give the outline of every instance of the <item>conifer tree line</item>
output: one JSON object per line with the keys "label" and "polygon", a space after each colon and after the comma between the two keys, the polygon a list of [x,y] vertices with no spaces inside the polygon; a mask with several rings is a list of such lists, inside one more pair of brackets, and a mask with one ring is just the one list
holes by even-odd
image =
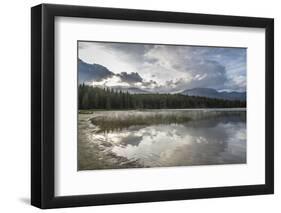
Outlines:
{"label": "conifer tree line", "polygon": [[104,109],[108,110],[113,109],[169,109],[192,108],[231,108],[246,107],[246,101],[242,101],[236,100],[234,101],[217,99],[202,97],[189,96],[181,94],[130,94],[127,92],[119,91],[108,88],[102,88],[90,86],[84,84],[80,84],[78,90],[78,104],[79,109]]}

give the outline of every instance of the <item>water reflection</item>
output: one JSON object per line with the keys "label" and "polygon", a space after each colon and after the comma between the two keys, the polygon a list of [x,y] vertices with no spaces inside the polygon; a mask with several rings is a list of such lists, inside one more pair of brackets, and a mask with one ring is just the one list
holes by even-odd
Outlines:
{"label": "water reflection", "polygon": [[[192,113],[194,118],[189,122],[165,124],[161,124],[146,126],[131,126],[121,129],[112,131],[94,132],[90,135],[90,143],[94,143],[99,145],[99,147],[103,147],[103,154],[110,153],[112,157],[116,156],[122,159],[122,165],[125,161],[138,163],[136,167],[180,166],[199,165],[246,163],[246,111],[241,111],[233,113],[225,112],[215,113],[205,112],[203,117],[201,112],[196,111]],[[119,168],[115,164],[112,168]]]}

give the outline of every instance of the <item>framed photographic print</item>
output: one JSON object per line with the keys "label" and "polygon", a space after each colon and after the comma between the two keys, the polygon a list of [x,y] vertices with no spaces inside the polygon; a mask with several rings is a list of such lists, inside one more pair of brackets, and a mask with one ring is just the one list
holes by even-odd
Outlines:
{"label": "framed photographic print", "polygon": [[273,194],[274,187],[274,20],[269,18],[244,17],[170,12],[43,4],[31,8],[31,59],[32,92],[31,189],[31,204],[40,208],[52,208],[174,200],[267,194]]}

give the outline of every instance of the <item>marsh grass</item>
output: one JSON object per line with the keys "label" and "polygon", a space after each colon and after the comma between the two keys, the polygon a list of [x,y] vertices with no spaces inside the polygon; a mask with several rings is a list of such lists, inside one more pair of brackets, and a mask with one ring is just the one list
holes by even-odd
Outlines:
{"label": "marsh grass", "polygon": [[151,125],[168,124],[179,124],[188,122],[192,120],[189,116],[185,116],[181,114],[150,114],[150,113],[146,115],[136,113],[136,114],[125,115],[121,116],[97,116],[90,119],[93,125],[97,126],[99,128],[99,132],[108,131],[119,130],[131,127],[132,126],[147,126]]}
{"label": "marsh grass", "polygon": [[93,111],[91,110],[79,110],[78,113],[81,114],[93,114]]}
{"label": "marsh grass", "polygon": [[246,120],[246,111],[228,110],[229,111],[216,110],[212,111],[206,110],[161,110],[157,111],[151,110],[117,110],[111,111],[89,110],[83,110],[81,114],[91,114],[89,119],[92,124],[96,127],[96,132],[103,132],[118,131],[129,128],[135,126],[148,126],[155,125],[182,124],[187,123],[192,120],[193,121],[203,120],[210,119],[219,119],[229,117],[229,119],[233,119],[233,115],[238,119]]}

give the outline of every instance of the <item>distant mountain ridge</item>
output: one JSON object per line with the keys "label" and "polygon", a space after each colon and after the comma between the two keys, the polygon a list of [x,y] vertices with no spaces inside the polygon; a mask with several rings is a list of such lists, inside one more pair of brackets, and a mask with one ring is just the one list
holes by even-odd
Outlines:
{"label": "distant mountain ridge", "polygon": [[203,97],[220,99],[229,100],[236,100],[245,101],[246,99],[246,92],[218,92],[217,90],[210,88],[194,88],[192,89],[188,89],[181,92],[181,94],[187,95],[190,96],[196,96]]}

